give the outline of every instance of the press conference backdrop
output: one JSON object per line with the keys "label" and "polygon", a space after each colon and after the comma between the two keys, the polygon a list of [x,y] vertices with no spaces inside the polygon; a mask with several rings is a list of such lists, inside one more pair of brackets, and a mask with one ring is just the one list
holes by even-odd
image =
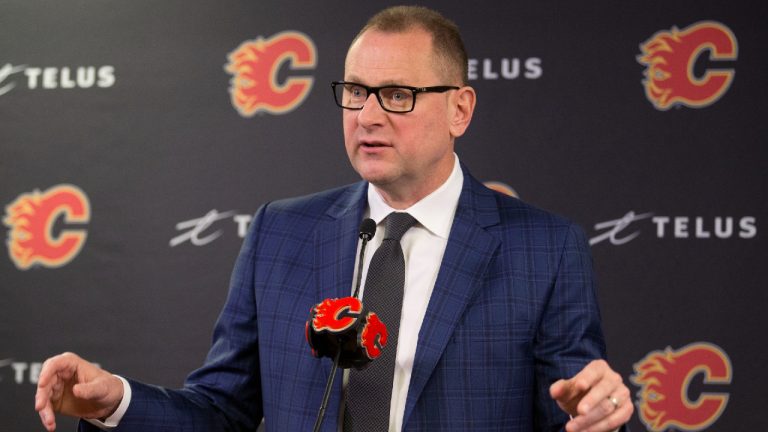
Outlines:
{"label": "press conference backdrop", "polygon": [[[270,200],[305,194],[358,180],[343,149],[340,111],[333,103],[329,81],[342,79],[345,50],[362,23],[388,2],[206,1],[0,1],[0,198],[5,248],[0,251],[0,431],[40,431],[32,401],[41,362],[49,356],[70,349],[116,373],[175,388],[205,358],[214,321],[226,296],[229,274],[253,212]],[[478,105],[470,130],[457,144],[458,157],[484,182],[579,222],[591,239],[609,356],[630,387],[637,410],[630,423],[634,431],[765,430],[765,388],[768,383],[766,257],[768,108],[767,3],[743,1],[603,2],[585,2],[425,2],[458,22],[467,44],[471,85],[477,90]],[[71,430],[75,421],[61,420],[62,430]]]}

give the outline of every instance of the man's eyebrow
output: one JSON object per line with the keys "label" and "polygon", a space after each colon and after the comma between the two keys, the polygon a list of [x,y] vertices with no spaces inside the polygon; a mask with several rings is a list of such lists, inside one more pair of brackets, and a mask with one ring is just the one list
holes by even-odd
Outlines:
{"label": "man's eyebrow", "polygon": [[346,76],[344,77],[344,81],[349,82],[354,82],[362,84],[360,78],[354,75],[349,75],[351,76]]}
{"label": "man's eyebrow", "polygon": [[384,82],[379,86],[406,86],[406,84],[403,84],[404,80],[388,80]]}

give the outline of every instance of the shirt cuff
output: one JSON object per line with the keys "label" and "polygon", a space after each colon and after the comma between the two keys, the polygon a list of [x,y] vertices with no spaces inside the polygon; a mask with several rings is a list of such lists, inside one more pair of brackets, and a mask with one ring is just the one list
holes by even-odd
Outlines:
{"label": "shirt cuff", "polygon": [[104,431],[110,431],[118,426],[126,412],[130,403],[132,396],[130,385],[126,379],[117,375],[113,375],[120,379],[123,385],[123,398],[114,413],[102,421],[98,419],[83,419],[86,421]]}

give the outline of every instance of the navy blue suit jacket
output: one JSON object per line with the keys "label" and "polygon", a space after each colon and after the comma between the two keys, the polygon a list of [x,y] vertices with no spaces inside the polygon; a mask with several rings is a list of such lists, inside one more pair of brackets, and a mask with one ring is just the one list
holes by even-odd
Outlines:
{"label": "navy blue suit jacket", "polygon": [[[591,360],[605,356],[589,246],[582,231],[570,222],[484,187],[464,169],[464,183],[441,268],[421,327],[403,423],[405,431],[560,431],[568,418],[549,397],[548,386],[557,379],[573,376]],[[263,416],[268,431],[311,431],[332,361],[312,358],[303,330],[311,307],[325,298],[350,296],[359,225],[367,205],[365,181],[314,195],[269,203],[257,211],[233,272],[228,299],[215,328],[213,344],[204,365],[189,376],[183,390],[170,390],[131,381],[134,396],[119,431],[178,430],[192,431],[255,430]],[[322,430],[337,432],[342,380],[338,374]]]}

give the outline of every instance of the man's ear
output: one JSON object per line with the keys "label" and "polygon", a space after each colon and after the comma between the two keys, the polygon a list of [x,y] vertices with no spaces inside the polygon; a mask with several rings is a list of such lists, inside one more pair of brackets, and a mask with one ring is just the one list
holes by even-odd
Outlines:
{"label": "man's ear", "polygon": [[473,88],[469,86],[463,86],[455,92],[454,97],[450,99],[452,104],[452,109],[450,113],[449,126],[449,131],[452,137],[457,138],[464,134],[471,121],[476,103],[476,94]]}

